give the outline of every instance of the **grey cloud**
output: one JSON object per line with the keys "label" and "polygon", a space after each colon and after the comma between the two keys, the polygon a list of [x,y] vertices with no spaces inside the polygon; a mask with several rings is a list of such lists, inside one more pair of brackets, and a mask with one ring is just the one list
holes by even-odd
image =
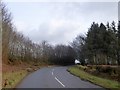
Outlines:
{"label": "grey cloud", "polygon": [[[83,30],[87,31],[87,30],[90,26],[90,24],[94,21],[98,22],[98,23],[102,22],[106,24],[108,20],[110,22],[114,20],[117,20],[117,15],[118,17],[117,10],[117,2],[80,2],[70,2],[64,3],[60,2],[58,3],[52,2],[50,3],[38,3],[36,4],[40,6],[40,9],[36,8],[34,11],[32,7],[32,14],[31,15],[31,11],[27,12],[25,12],[29,14],[27,17],[29,22],[32,22],[33,26],[36,26],[36,24],[41,25],[37,27],[39,28],[37,29],[28,30],[30,29],[24,29],[26,30],[22,32],[24,33],[28,36],[35,42],[41,42],[42,40],[46,40],[51,43],[54,44],[59,43],[63,43],[65,44],[71,41],[77,34],[82,33],[85,31]],[[62,25],[56,28],[51,28],[51,21],[54,20],[62,20],[64,21]],[[35,15],[34,19],[31,18],[32,15]],[[40,24],[34,22],[39,22],[40,20]],[[75,25],[75,24],[79,24],[81,24],[76,26]],[[74,22],[75,23],[74,25],[72,23]],[[26,19],[22,21],[24,21],[27,19],[25,18]],[[39,12],[41,13],[36,13]],[[21,17],[20,20],[22,17],[21,15]],[[31,6],[33,7],[35,6]],[[30,18],[32,19],[29,19]]]}
{"label": "grey cloud", "polygon": [[60,43],[65,44],[66,42],[70,42],[73,38],[73,34],[76,29],[74,26],[64,25],[60,27],[56,28],[56,29],[53,33],[52,31],[50,27],[49,28],[49,23],[43,23],[45,24],[41,24],[38,30],[31,30],[31,32],[27,33],[26,33],[30,38],[31,39],[35,42],[37,42],[37,43],[42,41],[45,40],[53,44],[57,44]]}

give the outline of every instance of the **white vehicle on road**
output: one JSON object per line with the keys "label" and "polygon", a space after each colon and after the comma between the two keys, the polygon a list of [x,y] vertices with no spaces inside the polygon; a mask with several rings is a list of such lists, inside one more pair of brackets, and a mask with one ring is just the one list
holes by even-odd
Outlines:
{"label": "white vehicle on road", "polygon": [[80,63],[80,61],[76,59],[75,60],[75,64],[79,65]]}

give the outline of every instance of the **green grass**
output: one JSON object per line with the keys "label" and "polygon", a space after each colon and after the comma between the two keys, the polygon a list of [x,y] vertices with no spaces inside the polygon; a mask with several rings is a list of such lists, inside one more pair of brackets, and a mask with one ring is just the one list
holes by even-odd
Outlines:
{"label": "green grass", "polygon": [[[19,84],[22,79],[30,73],[31,73],[43,67],[45,67],[45,65],[41,66],[43,65],[28,65],[28,67],[28,68],[27,68],[23,68],[23,70],[21,67],[21,69],[17,71],[13,71],[7,72],[2,73],[2,86],[3,90],[7,90],[7,88],[14,88]],[[5,85],[5,83],[7,80],[7,85]],[[30,69],[30,71],[28,71],[28,70],[29,67]],[[0,73],[0,75],[1,75],[1,74]]]}
{"label": "green grass", "polygon": [[[2,80],[3,80],[3,85],[2,86],[3,86],[3,88],[14,88],[27,75],[28,72],[26,70],[15,71],[15,72],[7,72],[7,73],[2,73]],[[4,84],[5,82],[7,82],[7,85],[5,87]],[[7,80],[6,79],[7,79]],[[6,81],[5,80],[6,80]]]}
{"label": "green grass", "polygon": [[[120,88],[120,83],[119,83],[116,81],[106,79],[95,76],[92,75],[82,70],[80,70],[78,66],[73,66],[69,68],[68,71],[72,74],[79,77],[84,80],[87,80],[93,83],[103,87],[106,88],[110,88],[111,90],[115,88],[117,89]],[[82,66],[82,68],[83,68],[83,67]]]}

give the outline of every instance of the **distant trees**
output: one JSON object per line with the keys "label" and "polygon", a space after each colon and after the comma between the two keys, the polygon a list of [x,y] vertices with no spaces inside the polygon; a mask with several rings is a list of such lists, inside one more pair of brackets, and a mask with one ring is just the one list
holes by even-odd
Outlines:
{"label": "distant trees", "polygon": [[54,60],[55,58],[55,63],[59,64],[64,65],[74,64],[75,54],[75,52],[71,46],[60,45],[56,45],[58,46],[55,46],[55,54],[54,58],[55,56]]}
{"label": "distant trees", "polygon": [[0,5],[2,13],[2,59],[3,63],[15,64],[16,63],[20,64],[22,62],[30,63],[41,64],[56,64],[65,65],[69,64],[74,63],[74,51],[70,46],[60,45],[53,46],[47,43],[47,41],[44,41],[38,44],[34,43],[28,38],[24,36],[23,35],[22,33],[18,33],[15,27],[12,22],[12,20],[11,13],[9,13],[6,7],[3,3],[0,3]]}
{"label": "distant trees", "polygon": [[73,44],[71,44],[77,53],[76,53],[77,55],[77,59],[79,56],[80,61],[85,64],[85,59],[87,59],[90,65],[91,64],[119,64],[119,58],[120,54],[119,53],[119,49],[118,49],[120,46],[119,41],[120,43],[119,34],[119,29],[120,27],[118,23],[118,29],[117,31],[116,27],[114,20],[111,24],[110,26],[108,22],[107,25],[105,25],[102,23],[100,24],[93,22],[86,35],[86,37],[82,37],[81,35],[76,38],[72,43]]}
{"label": "distant trees", "polygon": [[28,39],[30,38],[26,38],[20,33],[15,32],[17,31],[12,31],[9,38],[9,47],[8,45],[9,49],[9,55],[8,53],[9,57],[9,61],[12,62],[26,61],[30,60],[28,61],[32,61],[34,59],[34,55],[33,51],[34,49],[34,45],[31,40]]}
{"label": "distant trees", "polygon": [[83,64],[85,63],[85,57],[86,53],[85,52],[86,48],[85,45],[85,41],[86,37],[83,35],[78,35],[73,41],[71,44],[71,46],[74,50],[75,54],[75,58],[80,60],[82,65]]}
{"label": "distant trees", "polygon": [[84,65],[86,62],[90,64],[120,64],[120,20],[118,23],[118,27],[117,29],[114,20],[111,24],[107,23],[107,25],[105,25],[102,23],[100,24],[93,22],[86,35],[87,36],[82,35],[78,35],[73,41],[70,45],[57,45],[53,46],[51,45],[46,41],[40,42],[42,43],[37,44],[33,42],[28,38],[23,35],[22,33],[18,33],[15,27],[12,22],[12,18],[11,13],[9,13],[6,7],[3,3],[0,3],[0,5],[2,16],[2,40],[2,57],[3,63],[11,63],[11,64],[15,63],[19,63],[23,62],[39,64],[55,64],[66,65],[73,64],[75,59],[79,59],[82,64]]}

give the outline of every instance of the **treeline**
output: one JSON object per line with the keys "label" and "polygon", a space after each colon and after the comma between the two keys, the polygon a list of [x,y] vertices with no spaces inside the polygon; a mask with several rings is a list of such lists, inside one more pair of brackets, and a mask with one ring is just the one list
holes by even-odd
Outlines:
{"label": "treeline", "polygon": [[74,60],[77,59],[79,59],[82,64],[87,64],[85,63],[92,64],[120,64],[120,23],[119,21],[118,28],[113,21],[112,24],[107,23],[107,25],[104,25],[102,22],[100,25],[97,23],[93,23],[85,36],[81,35],[77,36],[70,45],[59,45],[53,46],[46,42],[47,41],[42,41],[41,43],[37,44],[33,42],[27,37],[23,36],[23,34],[19,33],[16,29],[12,22],[12,18],[11,13],[7,10],[6,6],[2,3],[0,3],[0,7],[2,12],[2,59],[3,63],[10,64],[18,63],[19,64],[22,62],[38,64],[52,64],[67,65],[74,64]]}
{"label": "treeline", "polygon": [[22,62],[30,63],[41,64],[56,64],[65,65],[69,64],[74,63],[74,52],[73,48],[70,47],[70,45],[66,46],[67,45],[59,45],[53,46],[49,44],[45,41],[42,41],[42,42],[38,44],[34,43],[27,37],[23,36],[23,34],[19,33],[16,29],[12,22],[12,18],[11,13],[7,10],[6,6],[2,3],[0,5],[2,13],[2,57],[3,63],[12,64],[18,63],[19,65]]}
{"label": "treeline", "polygon": [[81,35],[77,36],[75,40],[73,41],[71,45],[72,45],[72,46],[76,52],[77,57],[81,62],[83,64],[111,64],[115,65],[113,64],[120,64],[120,20],[119,22],[117,26],[116,27],[114,20],[111,24],[107,23],[107,25],[105,25],[102,23],[100,24],[93,22],[90,28],[89,28],[87,33],[86,36]]}

